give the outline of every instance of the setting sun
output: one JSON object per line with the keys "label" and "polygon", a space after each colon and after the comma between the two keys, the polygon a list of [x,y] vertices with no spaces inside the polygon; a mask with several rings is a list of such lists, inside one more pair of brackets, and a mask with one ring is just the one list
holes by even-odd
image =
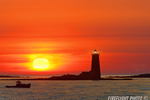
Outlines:
{"label": "setting sun", "polygon": [[34,60],[33,63],[33,67],[37,70],[42,71],[48,69],[49,65],[49,61],[47,59],[43,58],[38,58]]}

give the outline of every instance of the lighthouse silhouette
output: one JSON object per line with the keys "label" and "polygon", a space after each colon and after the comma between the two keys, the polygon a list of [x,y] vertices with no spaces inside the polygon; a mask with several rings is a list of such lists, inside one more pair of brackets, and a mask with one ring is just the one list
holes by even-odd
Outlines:
{"label": "lighthouse silhouette", "polygon": [[78,76],[82,79],[95,80],[100,80],[101,78],[100,68],[100,64],[99,55],[100,55],[95,48],[93,55],[92,53],[92,60],[91,67],[91,71],[87,72],[83,72]]}
{"label": "lighthouse silhouette", "polygon": [[100,79],[101,78],[100,67],[100,61],[99,63],[100,59],[99,61],[99,55],[100,55],[95,48],[93,55],[92,53],[92,61],[91,66],[90,77],[93,79]]}

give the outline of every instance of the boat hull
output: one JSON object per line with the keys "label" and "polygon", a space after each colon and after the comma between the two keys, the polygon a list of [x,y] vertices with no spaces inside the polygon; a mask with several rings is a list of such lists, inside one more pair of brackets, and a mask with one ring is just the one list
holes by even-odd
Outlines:
{"label": "boat hull", "polygon": [[31,84],[19,84],[21,85],[11,86],[6,86],[6,88],[30,88]]}

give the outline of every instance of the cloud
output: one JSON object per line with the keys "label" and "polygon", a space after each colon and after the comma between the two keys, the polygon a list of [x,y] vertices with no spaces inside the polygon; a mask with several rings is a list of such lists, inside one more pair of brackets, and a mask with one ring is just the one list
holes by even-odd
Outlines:
{"label": "cloud", "polygon": [[28,61],[26,57],[25,59],[23,54],[7,54],[5,55],[0,55],[0,63],[6,64],[10,64],[17,63],[15,64],[20,63],[27,63]]}

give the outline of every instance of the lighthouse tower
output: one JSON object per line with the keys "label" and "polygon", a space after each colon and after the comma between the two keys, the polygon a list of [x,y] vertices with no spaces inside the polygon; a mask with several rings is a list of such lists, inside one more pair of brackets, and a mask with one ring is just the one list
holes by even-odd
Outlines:
{"label": "lighthouse tower", "polygon": [[100,53],[99,55],[96,49],[95,49],[93,54],[92,55],[92,61],[91,68],[90,75],[92,79],[100,79],[101,78],[100,67],[99,57]]}

